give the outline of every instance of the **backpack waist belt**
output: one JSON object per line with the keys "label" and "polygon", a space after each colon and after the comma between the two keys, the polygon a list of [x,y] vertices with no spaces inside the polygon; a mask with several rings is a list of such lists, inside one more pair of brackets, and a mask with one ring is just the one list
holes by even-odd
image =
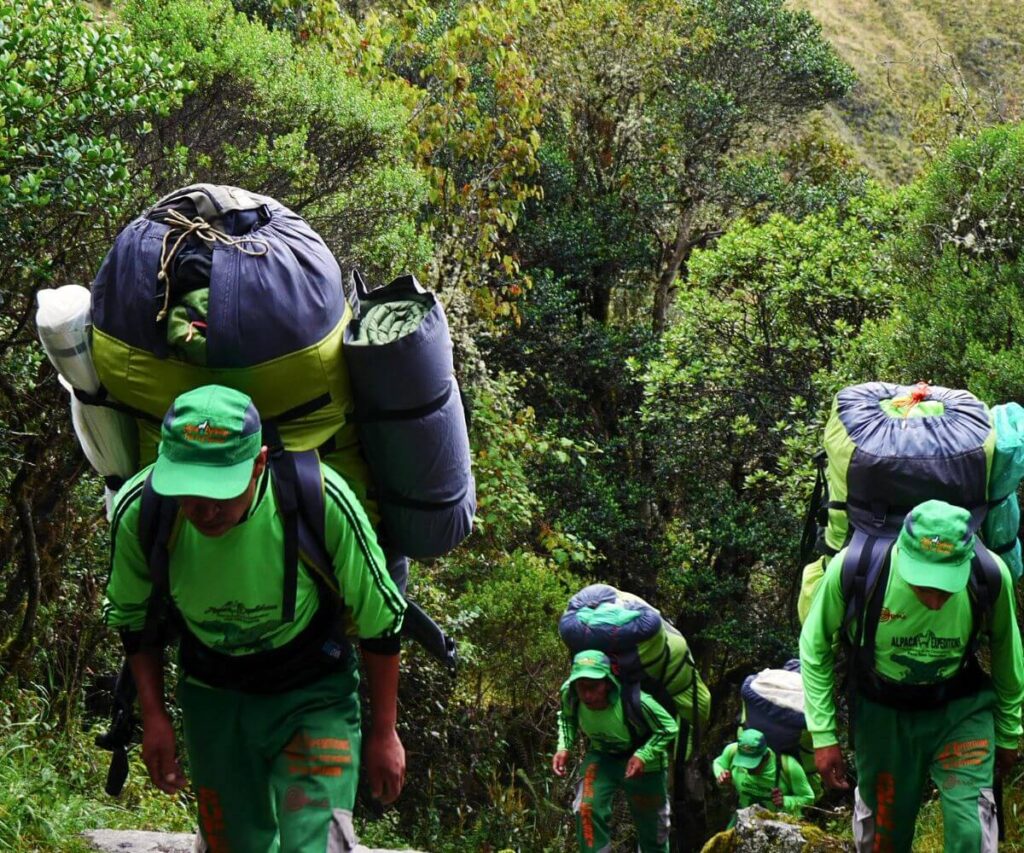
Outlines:
{"label": "backpack waist belt", "polygon": [[931,684],[905,684],[885,678],[873,671],[859,674],[856,685],[858,693],[868,700],[896,710],[913,711],[942,707],[953,701],[976,694],[991,685],[990,679],[973,658],[954,676],[947,680]]}
{"label": "backpack waist belt", "polygon": [[185,673],[213,687],[257,694],[276,694],[308,685],[331,672],[346,671],[353,666],[353,654],[347,639],[333,636],[331,608],[321,606],[309,625],[289,642],[277,648],[245,655],[230,655],[215,651],[201,642],[189,631],[183,629],[180,644],[180,663]]}

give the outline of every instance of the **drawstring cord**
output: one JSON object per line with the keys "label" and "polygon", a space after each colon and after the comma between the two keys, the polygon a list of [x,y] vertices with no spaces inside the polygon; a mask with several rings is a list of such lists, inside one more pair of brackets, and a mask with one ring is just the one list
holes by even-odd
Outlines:
{"label": "drawstring cord", "polygon": [[[269,245],[266,241],[250,237],[233,237],[220,230],[215,228],[200,216],[190,220],[178,211],[172,209],[167,212],[165,222],[169,227],[162,240],[160,267],[157,278],[164,283],[164,298],[162,307],[155,318],[157,322],[162,321],[168,313],[171,290],[171,285],[169,272],[171,264],[180,247],[187,238],[194,235],[212,247],[218,242],[226,246],[234,247],[245,254],[255,257],[266,255],[269,251]],[[172,246],[167,249],[173,234],[180,232]],[[245,244],[253,244],[263,247],[260,249],[246,248]]]}
{"label": "drawstring cord", "polygon": [[892,402],[893,406],[900,409],[906,408],[905,416],[909,416],[910,411],[918,404],[927,399],[931,394],[931,390],[929,384],[925,382],[918,382],[908,395],[893,399]]}

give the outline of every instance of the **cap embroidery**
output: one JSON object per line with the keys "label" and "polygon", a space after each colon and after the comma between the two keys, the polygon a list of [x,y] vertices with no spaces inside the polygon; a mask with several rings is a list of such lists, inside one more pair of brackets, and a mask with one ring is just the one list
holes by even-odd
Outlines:
{"label": "cap embroidery", "polygon": [[197,443],[222,444],[226,442],[231,436],[231,431],[210,425],[209,421],[207,420],[197,425],[187,424],[183,426],[183,434],[186,439]]}
{"label": "cap embroidery", "polygon": [[918,541],[923,551],[938,553],[944,555],[952,554],[954,547],[954,543],[942,540],[940,536],[922,537]]}

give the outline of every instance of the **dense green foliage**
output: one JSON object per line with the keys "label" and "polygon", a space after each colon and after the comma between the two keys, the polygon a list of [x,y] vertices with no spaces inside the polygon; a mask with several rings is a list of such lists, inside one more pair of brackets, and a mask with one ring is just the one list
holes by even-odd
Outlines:
{"label": "dense green foliage", "polygon": [[473,537],[446,558],[412,568],[411,592],[460,642],[462,666],[454,679],[413,648],[405,654],[400,727],[409,755],[409,785],[397,807],[363,829],[368,840],[448,851],[566,849],[569,790],[548,773],[557,691],[568,661],[554,626],[569,594],[595,579],[616,584],[649,598],[688,635],[716,703],[704,753],[715,753],[733,723],[736,687],[743,675],[792,655],[797,637],[788,615],[812,462],[830,397],[840,386],[869,378],[966,386],[991,403],[1024,396],[1022,325],[1024,127],[1004,124],[946,144],[916,182],[891,192],[871,182],[851,151],[808,116],[851,92],[852,74],[812,17],[776,0],[603,0],[587,3],[349,2],[322,0],[122,0],[99,18],[74,2],[0,0],[0,589],[0,783],[0,847],[77,850],[72,834],[89,825],[186,828],[191,816],[188,796],[166,809],[145,787],[138,765],[123,804],[102,799],[103,758],[82,730],[105,711],[92,676],[112,669],[118,650],[99,622],[107,563],[99,489],[75,446],[63,394],[33,335],[34,294],[43,286],[90,279],[117,231],[163,192],[193,181],[231,183],[273,195],[310,220],[347,270],[358,266],[377,282],[411,269],[443,295],[453,329],[460,380],[471,402],[478,517]]}

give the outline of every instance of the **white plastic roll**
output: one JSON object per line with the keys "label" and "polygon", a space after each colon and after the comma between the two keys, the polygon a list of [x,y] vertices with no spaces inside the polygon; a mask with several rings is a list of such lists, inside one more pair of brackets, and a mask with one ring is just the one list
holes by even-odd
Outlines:
{"label": "white plastic roll", "polygon": [[137,426],[135,420],[131,415],[108,407],[84,404],[76,398],[69,382],[60,375],[60,381],[70,394],[72,422],[77,437],[86,457],[96,472],[105,477],[114,476],[126,479],[136,472]]}
{"label": "white plastic roll", "polygon": [[91,353],[91,315],[89,290],[81,285],[71,284],[55,289],[44,289],[37,293],[38,308],[36,316],[36,324],[41,342],[51,362],[60,375],[76,388],[91,394],[99,390],[100,383],[92,362]]}

